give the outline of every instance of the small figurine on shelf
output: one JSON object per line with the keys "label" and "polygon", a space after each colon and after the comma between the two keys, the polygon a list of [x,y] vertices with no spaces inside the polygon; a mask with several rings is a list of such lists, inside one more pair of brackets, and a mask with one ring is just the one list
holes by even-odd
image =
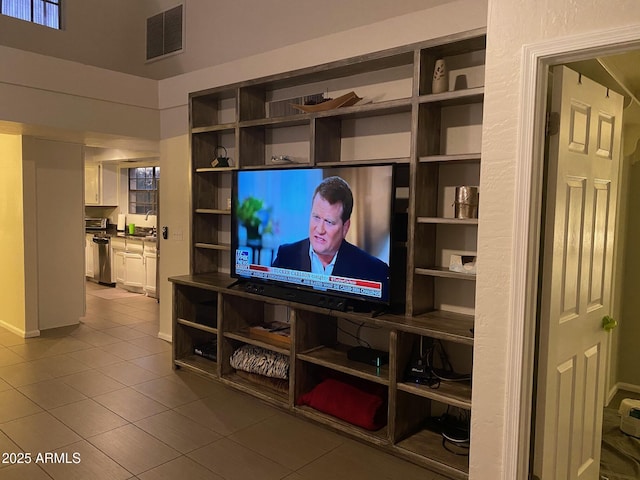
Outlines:
{"label": "small figurine on shelf", "polygon": [[[227,156],[227,149],[223,146],[217,146],[214,150],[214,154],[216,157],[211,163],[212,167],[216,168],[229,167],[230,165],[230,160]],[[223,155],[218,154],[219,150],[223,150]]]}
{"label": "small figurine on shelf", "polygon": [[432,92],[433,94],[445,92],[449,90],[449,76],[447,68],[444,59],[438,59],[435,63],[433,76],[432,87]]}

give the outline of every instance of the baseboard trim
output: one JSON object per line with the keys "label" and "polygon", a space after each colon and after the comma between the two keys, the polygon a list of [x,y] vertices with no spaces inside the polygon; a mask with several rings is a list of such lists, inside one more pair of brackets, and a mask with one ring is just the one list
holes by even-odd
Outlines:
{"label": "baseboard trim", "polygon": [[615,387],[617,391],[622,390],[629,391],[635,393],[640,393],[640,385],[638,385],[627,383],[618,382]]}
{"label": "baseboard trim", "polygon": [[0,320],[0,326],[19,336],[23,338],[31,338],[40,336],[41,332],[37,328],[36,330],[26,331],[22,329],[16,327],[4,321]]}
{"label": "baseboard trim", "polygon": [[172,343],[172,337],[170,334],[166,334],[161,332],[159,332],[157,336],[158,338],[166,341],[170,343]]}

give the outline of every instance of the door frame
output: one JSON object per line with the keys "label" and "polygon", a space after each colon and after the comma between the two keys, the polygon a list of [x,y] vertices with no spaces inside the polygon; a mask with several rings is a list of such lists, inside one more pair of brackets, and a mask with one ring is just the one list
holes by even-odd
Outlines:
{"label": "door frame", "polygon": [[514,321],[510,322],[508,334],[507,383],[506,391],[513,393],[506,398],[503,462],[503,479],[528,479],[532,443],[531,439],[534,389],[534,368],[536,361],[536,326],[541,232],[546,103],[548,83],[548,74],[550,66],[640,49],[640,26],[627,27],[588,33],[524,46],[522,55],[520,107],[521,111],[518,126],[518,149],[515,191],[520,193],[515,200],[512,249],[511,273],[513,292],[509,315]]}

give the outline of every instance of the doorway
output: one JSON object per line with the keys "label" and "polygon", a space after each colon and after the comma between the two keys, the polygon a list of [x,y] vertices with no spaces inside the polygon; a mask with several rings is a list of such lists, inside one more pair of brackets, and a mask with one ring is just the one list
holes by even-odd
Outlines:
{"label": "doorway", "polygon": [[[530,183],[533,187],[532,198],[525,201],[532,208],[526,212],[531,215],[529,228],[536,234],[526,240],[527,266],[534,274],[522,281],[528,285],[528,292],[536,292],[541,271],[538,265],[543,253],[539,249],[539,244],[532,245],[543,238],[541,218],[543,200],[547,193],[543,185],[544,160],[545,116],[545,107],[548,89],[548,69],[555,65],[582,63],[582,67],[588,64],[602,65],[600,59],[623,53],[632,51],[628,41],[623,46],[615,43],[614,35],[606,41],[596,39],[590,48],[576,44],[555,45],[555,51],[550,53],[548,44],[536,50],[535,46],[528,52],[532,74],[534,81],[529,87],[529,93],[536,98],[535,106],[529,111],[531,124],[523,127],[532,136],[532,141],[525,153],[531,156],[530,164],[531,172]],[[624,266],[625,255],[629,250],[624,247],[634,240],[636,244],[640,235],[634,236],[625,225],[632,207],[627,205],[631,198],[630,180],[637,176],[631,169],[639,169],[640,165],[633,167],[632,156],[637,155],[637,151],[630,155],[628,148],[621,153],[625,160],[621,189],[619,219],[616,230],[618,257],[613,280],[615,291],[614,296],[614,316],[621,320],[621,328],[625,327],[624,321],[627,317],[626,312],[634,306],[629,304],[625,309],[625,286],[629,287]],[[533,327],[540,312],[536,293],[531,293],[527,302],[525,315],[532,322],[525,334],[525,352],[529,344],[530,352],[530,363],[525,366],[522,403],[526,404],[535,398],[535,389],[540,386],[535,383],[535,366],[540,352],[538,332]],[[620,346],[630,339],[629,338],[612,340],[612,353],[607,360],[609,374],[605,384],[605,403],[609,402],[619,387],[636,389],[638,384],[621,385],[618,376],[620,370],[618,360]],[[524,439],[521,443],[520,458],[528,458],[531,462],[539,452],[532,448],[532,454],[522,448],[534,444]],[[526,405],[531,408],[531,426],[535,421],[537,404]],[[530,471],[529,466],[520,465],[521,478],[525,476],[524,471]],[[524,420],[525,431],[530,431],[527,424],[528,420]],[[622,232],[628,233],[622,242]],[[635,131],[636,141],[640,133]],[[596,427],[602,428],[601,420]],[[636,327],[629,330],[637,333]],[[638,48],[637,40],[633,47]],[[621,358],[622,363],[629,359]],[[635,133],[626,131],[625,135]],[[530,376],[527,380],[527,368]]]}

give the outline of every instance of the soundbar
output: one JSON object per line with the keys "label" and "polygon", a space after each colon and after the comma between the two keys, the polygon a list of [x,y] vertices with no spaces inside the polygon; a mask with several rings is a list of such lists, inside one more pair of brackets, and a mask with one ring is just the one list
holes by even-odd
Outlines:
{"label": "soundbar", "polygon": [[334,310],[345,311],[347,307],[347,300],[342,298],[324,295],[324,294],[300,290],[296,290],[289,288],[285,288],[275,285],[266,284],[251,282],[245,282],[244,287],[246,292],[258,294],[285,300]]}

